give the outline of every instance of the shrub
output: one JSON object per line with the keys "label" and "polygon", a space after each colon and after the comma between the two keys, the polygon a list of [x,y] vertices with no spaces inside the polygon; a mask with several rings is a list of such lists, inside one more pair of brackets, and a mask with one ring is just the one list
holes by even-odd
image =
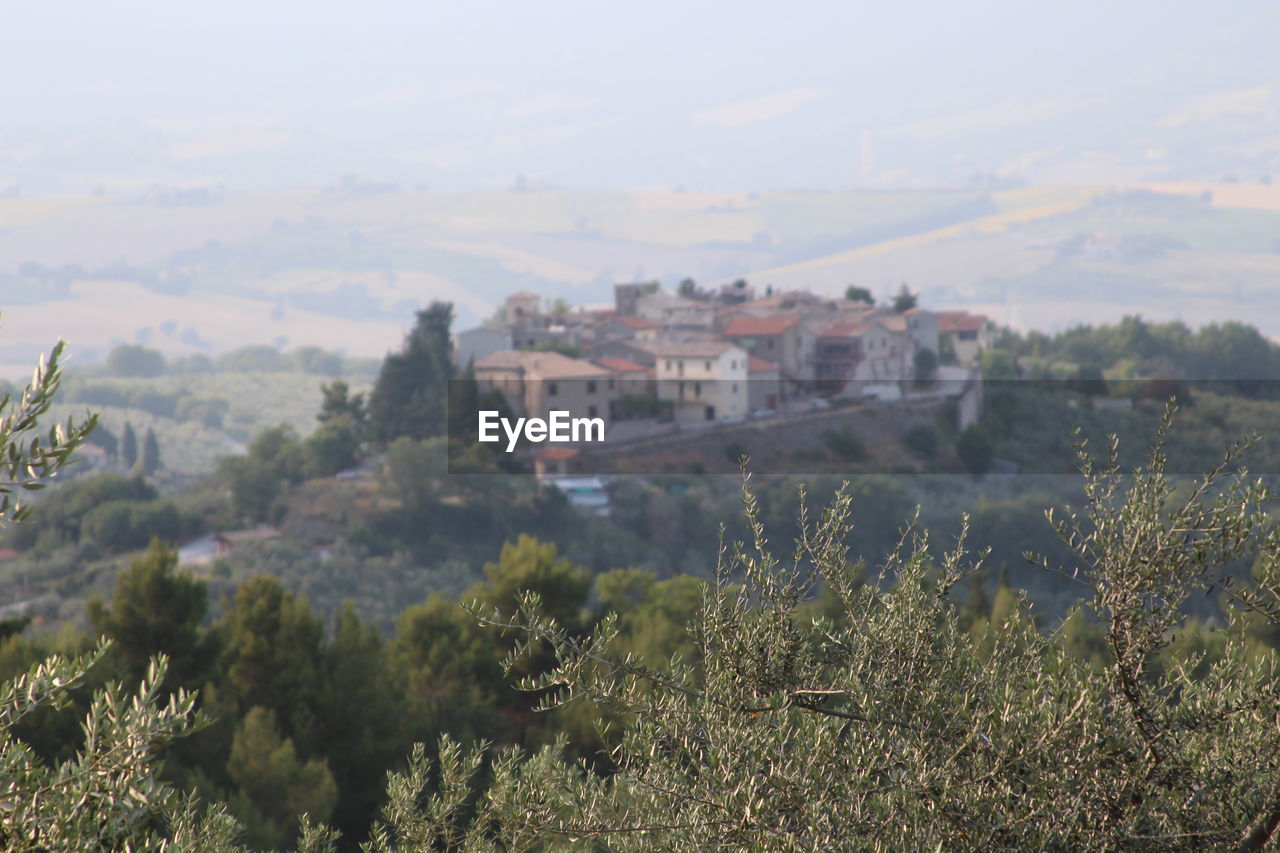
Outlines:
{"label": "shrub", "polygon": [[983,474],[989,469],[994,457],[994,443],[989,433],[983,425],[975,424],[965,429],[957,439],[956,446],[957,454],[968,472],[972,474]]}
{"label": "shrub", "polygon": [[923,457],[932,457],[937,454],[938,446],[938,435],[936,427],[931,423],[919,421],[908,426],[903,435],[903,444],[912,452]]}
{"label": "shrub", "polygon": [[830,451],[842,460],[853,462],[862,461],[866,456],[865,447],[857,435],[848,425],[837,431],[828,431],[823,436],[824,442]]}

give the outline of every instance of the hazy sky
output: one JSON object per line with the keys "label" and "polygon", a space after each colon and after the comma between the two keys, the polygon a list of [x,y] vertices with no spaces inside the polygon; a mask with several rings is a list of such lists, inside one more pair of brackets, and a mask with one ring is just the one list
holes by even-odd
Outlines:
{"label": "hazy sky", "polygon": [[201,4],[116,1],[7,5],[0,28],[0,189],[14,185],[24,193],[125,189],[157,182],[248,187],[330,184],[344,174],[445,188],[506,186],[518,173],[572,186],[697,186],[745,188],[955,183],[978,171],[999,171],[1033,180],[1111,179],[1112,173],[1211,178],[1220,170],[1265,168],[1280,147],[1275,46],[1280,6],[1271,0],[1217,4],[1198,2],[1036,2],[606,4],[597,2],[415,3],[224,2]]}

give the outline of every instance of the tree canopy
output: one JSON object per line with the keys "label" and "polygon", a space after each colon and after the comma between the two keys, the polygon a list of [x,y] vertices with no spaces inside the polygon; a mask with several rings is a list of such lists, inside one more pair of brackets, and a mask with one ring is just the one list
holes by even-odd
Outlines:
{"label": "tree canopy", "polygon": [[454,317],[451,303],[434,302],[418,313],[415,327],[409,334],[401,350],[386,357],[368,402],[368,418],[372,440],[384,445],[400,437],[423,439],[445,434],[448,384],[454,375],[451,353],[450,327]]}

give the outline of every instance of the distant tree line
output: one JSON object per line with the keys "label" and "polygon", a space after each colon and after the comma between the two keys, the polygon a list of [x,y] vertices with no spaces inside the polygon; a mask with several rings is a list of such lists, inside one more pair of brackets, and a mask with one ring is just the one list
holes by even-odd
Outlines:
{"label": "distant tree line", "polygon": [[1076,326],[1053,335],[1032,331],[1024,334],[1006,330],[1000,336],[995,346],[1027,366],[1026,376],[1053,376],[1055,364],[1068,363],[1074,367],[1111,371],[1127,379],[1135,378],[1220,381],[1228,383],[1241,393],[1275,395],[1280,374],[1280,346],[1269,340],[1253,326],[1234,321],[1208,323],[1193,331],[1183,321],[1155,322],[1129,315],[1116,324]]}
{"label": "distant tree line", "polygon": [[337,376],[355,366],[363,366],[362,360],[352,360],[339,353],[312,346],[299,347],[285,353],[273,346],[259,345],[241,347],[212,358],[199,353],[167,359],[161,351],[138,344],[121,344],[110,350],[104,366],[106,375],[123,378],[151,378],[167,374],[207,373],[219,371],[236,372],[298,372]]}

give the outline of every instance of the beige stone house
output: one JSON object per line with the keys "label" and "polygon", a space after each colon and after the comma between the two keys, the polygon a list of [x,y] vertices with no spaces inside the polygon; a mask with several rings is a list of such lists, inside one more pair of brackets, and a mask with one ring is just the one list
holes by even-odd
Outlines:
{"label": "beige stone house", "polygon": [[584,360],[576,359],[554,352],[504,351],[491,354],[475,363],[475,373],[478,389],[482,392],[493,390],[501,392],[516,416],[547,418],[550,411],[569,411],[573,417],[599,417],[608,422],[611,402],[620,395],[608,369]]}

